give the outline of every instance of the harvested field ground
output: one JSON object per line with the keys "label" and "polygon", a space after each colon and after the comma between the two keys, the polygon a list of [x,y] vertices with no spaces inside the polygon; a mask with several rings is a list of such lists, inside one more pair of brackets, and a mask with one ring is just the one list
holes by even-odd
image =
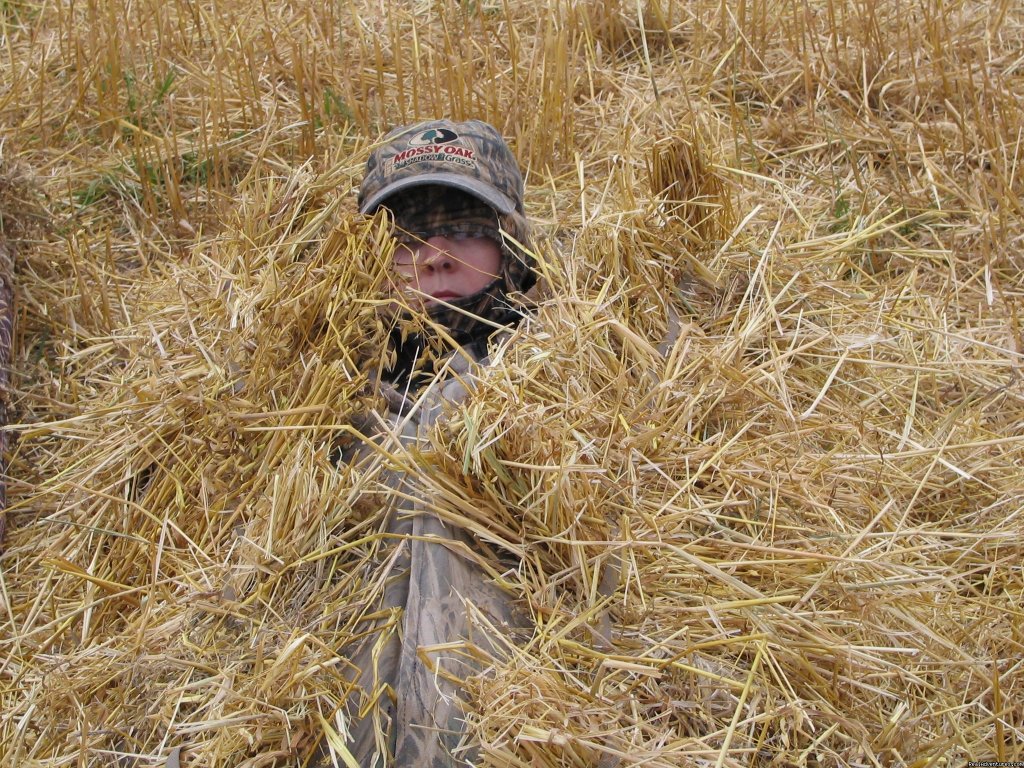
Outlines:
{"label": "harvested field ground", "polygon": [[372,593],[380,516],[373,472],[334,467],[329,456],[350,423],[375,405],[365,379],[384,337],[376,309],[388,286],[380,223],[355,215],[355,193],[370,147],[392,126],[427,117],[485,118],[507,135],[523,166],[544,279],[536,312],[466,404],[409,465],[438,507],[523,564],[502,577],[537,624],[468,685],[470,718],[488,766],[964,766],[968,760],[1024,761],[1024,254],[1024,4],[1010,0],[456,1],[0,0],[0,250],[13,257],[17,312],[10,373],[6,534],[0,565],[0,766],[303,766],[323,733],[344,740],[345,643]]}

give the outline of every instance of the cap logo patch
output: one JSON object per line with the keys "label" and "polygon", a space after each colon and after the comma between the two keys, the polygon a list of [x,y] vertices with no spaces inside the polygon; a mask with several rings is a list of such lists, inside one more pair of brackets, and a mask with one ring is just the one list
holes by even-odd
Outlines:
{"label": "cap logo patch", "polygon": [[446,128],[433,128],[422,132],[414,137],[409,142],[409,146],[414,147],[418,147],[439,144],[446,144],[455,141],[459,138],[458,134]]}
{"label": "cap logo patch", "polygon": [[451,163],[468,168],[476,168],[475,151],[466,147],[444,143],[440,144],[435,143],[426,145],[410,147],[385,160],[382,165],[385,176],[417,163],[431,163],[444,164]]}

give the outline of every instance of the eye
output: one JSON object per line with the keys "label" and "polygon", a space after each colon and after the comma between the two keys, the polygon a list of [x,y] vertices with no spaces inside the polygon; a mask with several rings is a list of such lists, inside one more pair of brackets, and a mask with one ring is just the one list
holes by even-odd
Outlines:
{"label": "eye", "polygon": [[416,247],[423,242],[424,238],[421,234],[403,230],[399,230],[393,235],[393,239],[397,242],[398,246],[406,248],[414,251]]}
{"label": "eye", "polygon": [[395,250],[392,262],[395,267],[402,268],[411,268],[415,266],[415,253],[406,246],[400,245]]}

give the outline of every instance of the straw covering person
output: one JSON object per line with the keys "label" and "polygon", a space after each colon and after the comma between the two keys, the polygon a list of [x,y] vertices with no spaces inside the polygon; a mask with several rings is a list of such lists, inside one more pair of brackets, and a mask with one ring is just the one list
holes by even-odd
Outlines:
{"label": "straw covering person", "polygon": [[[494,336],[523,318],[514,296],[529,289],[537,279],[527,250],[528,231],[523,204],[523,181],[514,156],[496,129],[482,121],[456,122],[441,120],[395,129],[371,155],[360,191],[359,209],[367,215],[386,208],[396,241],[392,271],[398,283],[396,325],[391,337],[395,363],[380,376],[389,411],[381,421],[388,426],[374,440],[392,452],[415,444],[471,387],[474,367],[487,363],[487,346]],[[384,481],[393,488],[385,525],[391,543],[379,561],[387,579],[381,603],[359,629],[366,639],[344,652],[358,672],[358,692],[348,711],[350,739],[346,746],[360,766],[415,766],[425,768],[468,765],[474,751],[467,741],[458,681],[479,668],[457,645],[464,640],[486,650],[491,646],[471,618],[476,610],[500,631],[514,624],[513,601],[486,573],[502,566],[483,543],[434,514],[411,478],[392,470]],[[373,460],[365,446],[352,461]]]}

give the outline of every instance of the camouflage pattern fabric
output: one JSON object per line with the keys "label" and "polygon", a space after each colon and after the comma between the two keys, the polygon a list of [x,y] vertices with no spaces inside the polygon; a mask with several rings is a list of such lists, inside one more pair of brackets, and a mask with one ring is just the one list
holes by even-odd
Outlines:
{"label": "camouflage pattern fabric", "polygon": [[454,122],[449,120],[434,120],[393,129],[369,157],[359,196],[359,208],[362,213],[373,213],[385,199],[405,189],[436,184],[463,190],[482,200],[499,213],[525,215],[523,179],[514,156],[499,132],[493,126],[481,121]]}
{"label": "camouflage pattern fabric", "polygon": [[[358,630],[366,639],[342,652],[358,675],[359,696],[349,706],[350,750],[362,768],[448,768],[469,766],[475,758],[475,749],[466,743],[464,717],[458,681],[481,670],[478,662],[457,646],[463,640],[488,653],[497,652],[485,633],[474,626],[473,611],[479,611],[496,627],[506,629],[519,625],[511,597],[490,581],[481,562],[495,563],[497,556],[462,531],[443,522],[420,501],[422,493],[404,473],[390,472],[383,480],[393,491],[385,529],[397,541],[380,557],[379,566],[387,575],[380,603],[367,609],[368,618]],[[377,438],[389,452],[415,443],[454,404],[464,398],[471,383],[471,356],[457,353],[448,366],[454,375],[437,381],[413,402],[392,389],[387,392],[393,407],[387,420],[394,430]],[[332,764],[325,743],[313,765],[323,768]],[[357,461],[374,461],[374,454],[367,449]],[[361,709],[369,708],[364,717],[358,717]]]}

